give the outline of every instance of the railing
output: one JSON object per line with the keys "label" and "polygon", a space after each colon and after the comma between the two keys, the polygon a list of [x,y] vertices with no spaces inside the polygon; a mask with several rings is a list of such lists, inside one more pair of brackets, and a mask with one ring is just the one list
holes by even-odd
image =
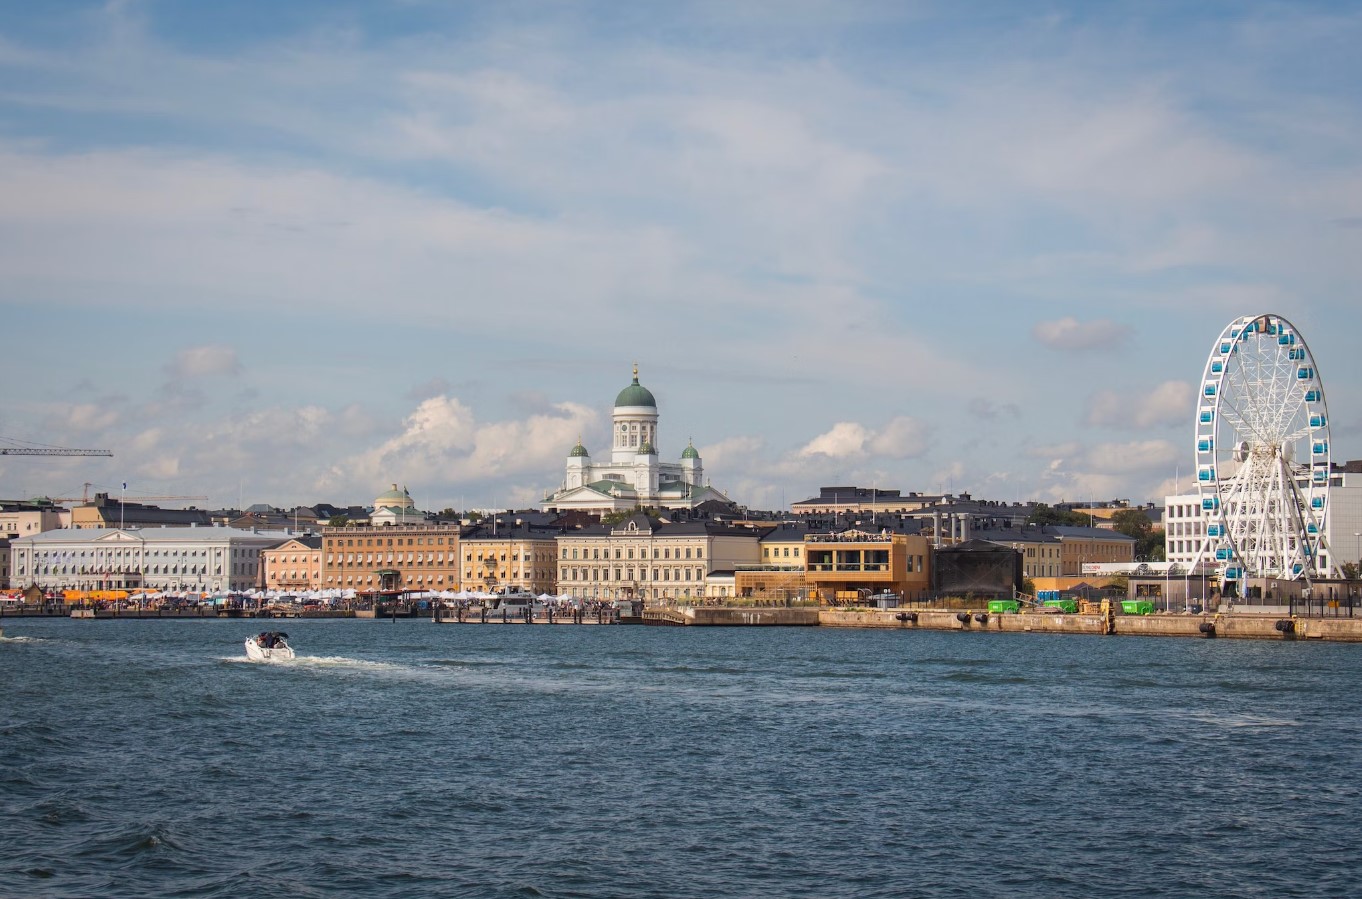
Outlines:
{"label": "railing", "polygon": [[1292,599],[1288,604],[1290,615],[1309,618],[1354,618],[1354,607],[1358,604],[1358,598],[1354,596],[1346,596],[1340,598],[1330,599],[1326,598]]}

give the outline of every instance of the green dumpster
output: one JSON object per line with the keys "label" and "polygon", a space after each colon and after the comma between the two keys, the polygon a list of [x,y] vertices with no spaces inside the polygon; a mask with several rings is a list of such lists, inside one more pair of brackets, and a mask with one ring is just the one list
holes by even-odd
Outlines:
{"label": "green dumpster", "polygon": [[995,614],[1011,612],[1015,613],[1019,611],[1019,603],[1015,600],[993,600],[988,603],[988,613]]}
{"label": "green dumpster", "polygon": [[1147,615],[1154,613],[1154,606],[1151,601],[1143,600],[1123,600],[1121,604],[1123,613],[1133,615]]}
{"label": "green dumpster", "polygon": [[1045,607],[1055,608],[1067,613],[1077,613],[1078,609],[1077,601],[1070,599],[1045,600],[1042,605]]}

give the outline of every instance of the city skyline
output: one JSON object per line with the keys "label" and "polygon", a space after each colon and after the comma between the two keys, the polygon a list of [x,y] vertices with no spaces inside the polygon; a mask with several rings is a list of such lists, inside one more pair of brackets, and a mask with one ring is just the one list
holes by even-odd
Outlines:
{"label": "city skyline", "polygon": [[1348,343],[1362,268],[1362,171],[1357,93],[1362,13],[1346,4],[1106,5],[779,4],[641,6],[520,4],[242,3],[219,9],[150,2],[62,3],[0,9],[0,305],[8,331],[0,437],[20,443],[113,450],[113,459],[0,456],[0,496],[110,494],[208,494],[199,507],[365,501],[398,482],[426,509],[534,507],[561,483],[564,460],[579,438],[593,455],[606,452],[612,400],[638,363],[640,381],[657,396],[659,458],[674,462],[692,439],[711,483],[743,506],[781,510],[833,483],[1020,501],[1154,500],[1192,484],[1195,396],[1203,365],[1221,328],[1238,315],[1275,312],[1292,321],[1309,344],[1328,396],[1335,461],[1359,457],[1362,368]]}

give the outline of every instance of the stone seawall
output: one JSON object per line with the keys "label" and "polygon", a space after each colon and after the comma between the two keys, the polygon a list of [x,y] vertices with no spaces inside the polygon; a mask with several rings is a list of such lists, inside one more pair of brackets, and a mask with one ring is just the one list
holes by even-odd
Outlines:
{"label": "stone seawall", "polygon": [[1362,643],[1362,619],[1296,618],[1239,614],[1185,615],[1115,615],[1109,621],[1106,616],[1089,614],[1017,613],[989,614],[981,610],[862,610],[826,609],[819,612],[819,625],[827,627],[842,627],[1048,633],[1139,636],[1173,636],[1202,638],[1293,639],[1313,639]]}
{"label": "stone seawall", "polygon": [[699,607],[679,610],[685,617],[687,625],[702,626],[816,626],[820,624],[820,610],[816,608],[739,608]]}

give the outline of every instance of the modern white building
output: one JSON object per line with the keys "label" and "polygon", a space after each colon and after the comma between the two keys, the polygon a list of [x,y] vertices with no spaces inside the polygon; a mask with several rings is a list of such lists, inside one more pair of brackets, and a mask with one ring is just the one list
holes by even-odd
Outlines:
{"label": "modern white building", "polygon": [[632,383],[618,394],[613,410],[610,461],[594,461],[581,441],[569,451],[563,482],[557,490],[546,495],[541,505],[543,512],[577,510],[598,513],[629,510],[639,507],[672,508],[693,508],[707,501],[731,502],[726,495],[706,484],[700,454],[691,444],[681,452],[679,462],[662,462],[659,456],[658,408],[653,394],[640,384],[636,365]]}
{"label": "modern white building", "polygon": [[[1325,523],[1325,547],[1320,559],[1325,569],[1334,577],[1341,576],[1341,565],[1362,560],[1362,462],[1349,462],[1333,468],[1329,478],[1328,512]],[[1166,560],[1188,569],[1197,558],[1205,539],[1207,522],[1203,515],[1203,499],[1197,492],[1166,496],[1164,519]],[[1217,567],[1215,559],[1204,559],[1203,564],[1209,567]]]}
{"label": "modern white building", "polygon": [[289,538],[288,532],[264,532],[224,527],[165,527],[145,529],[60,529],[11,540],[11,586],[22,589],[34,584],[45,590],[153,590],[173,592],[230,592],[261,586],[261,551]]}

